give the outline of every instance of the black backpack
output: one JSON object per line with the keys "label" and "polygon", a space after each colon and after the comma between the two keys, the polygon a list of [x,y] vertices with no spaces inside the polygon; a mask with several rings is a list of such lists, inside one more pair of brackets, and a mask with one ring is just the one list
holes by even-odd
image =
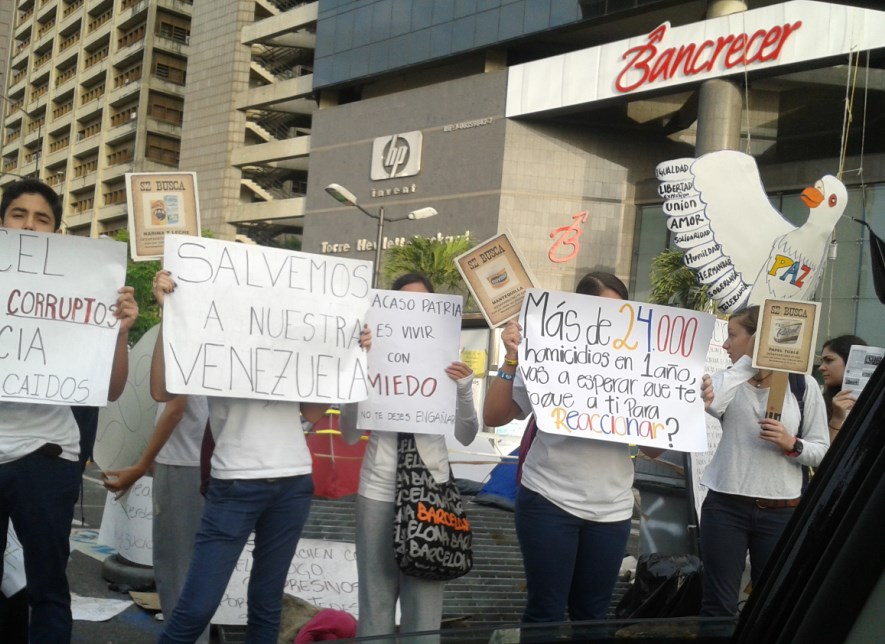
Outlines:
{"label": "black backpack", "polygon": [[[803,435],[804,423],[804,415],[805,397],[807,386],[805,375],[796,373],[789,373],[788,378],[790,390],[796,398],[798,403],[800,414],[800,423],[797,432],[796,437],[801,439]],[[802,466],[802,484],[801,491],[804,493],[808,485],[813,474],[813,470],[807,466]]]}

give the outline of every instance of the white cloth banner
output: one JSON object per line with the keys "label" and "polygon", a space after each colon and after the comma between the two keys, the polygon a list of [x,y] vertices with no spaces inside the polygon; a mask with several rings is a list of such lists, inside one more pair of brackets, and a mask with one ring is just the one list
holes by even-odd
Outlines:
{"label": "white cloth banner", "polygon": [[358,341],[369,303],[372,263],[188,236],[168,235],[165,244],[164,265],[176,282],[176,290],[165,299],[163,332],[167,388],[169,392],[257,399],[334,403],[364,400],[368,394],[365,354]]}
{"label": "white cloth banner", "polygon": [[47,404],[104,406],[106,402],[119,322],[114,316],[119,288],[125,284],[126,246],[119,242],[0,228],[0,301],[4,302],[0,315],[0,400]]}
{"label": "white cloth banner", "polygon": [[158,404],[150,395],[149,383],[151,360],[159,329],[158,325],[147,331],[130,351],[126,386],[119,400],[110,403],[99,412],[96,438],[93,449],[93,459],[103,471],[116,470],[134,465],[140,458],[153,434]]}
{"label": "white cloth banner", "polygon": [[702,451],[706,449],[705,411],[701,393],[704,360],[713,330],[714,316],[671,307],[575,294],[530,289],[526,296],[520,316],[524,338],[519,347],[519,362],[539,429],[550,433],[684,451]]}
{"label": "white cloth banner", "polygon": [[152,476],[144,476],[137,481],[124,496],[116,501],[112,492],[107,493],[97,544],[113,547],[120,556],[132,562],[146,566],[152,566],[153,559],[152,552],[152,526],[153,516],[152,493]]}
{"label": "white cloth banner", "polygon": [[[358,611],[356,556],[355,546],[351,543],[309,539],[300,539],[295,556],[290,564],[283,593],[296,596],[316,606],[345,611],[357,617]],[[211,621],[215,624],[246,625],[247,609],[247,590],[253,564],[254,534],[248,541],[236,565],[221,602]]]}
{"label": "white cloth banner", "polygon": [[372,348],[368,355],[370,391],[368,400],[359,403],[359,429],[441,434],[452,433],[455,420],[456,385],[443,370],[459,358],[461,320],[463,297],[452,295],[379,290],[373,292],[372,305],[367,318],[373,337]]}
{"label": "white cloth banner", "polygon": [[22,590],[26,585],[23,550],[11,522],[8,524],[6,548],[4,554],[4,564],[2,578],[0,582],[0,591],[7,598],[12,596]]}

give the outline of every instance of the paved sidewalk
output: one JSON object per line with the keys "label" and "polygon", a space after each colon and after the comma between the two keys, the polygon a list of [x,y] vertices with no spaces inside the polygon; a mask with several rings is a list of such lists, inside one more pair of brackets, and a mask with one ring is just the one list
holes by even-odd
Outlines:
{"label": "paved sidewalk", "polygon": [[[162,623],[156,620],[153,613],[134,604],[107,622],[74,621],[72,641],[87,644],[146,644],[155,642],[162,628]],[[72,593],[85,597],[128,600],[130,595],[109,589],[109,583],[102,578],[102,561],[73,549],[68,568],[68,577]],[[106,497],[106,492],[100,484],[100,473],[94,465],[90,465],[84,476],[82,497],[75,510],[75,524],[72,530],[72,538],[81,530],[99,530]],[[78,522],[85,517],[85,526],[80,527]]]}

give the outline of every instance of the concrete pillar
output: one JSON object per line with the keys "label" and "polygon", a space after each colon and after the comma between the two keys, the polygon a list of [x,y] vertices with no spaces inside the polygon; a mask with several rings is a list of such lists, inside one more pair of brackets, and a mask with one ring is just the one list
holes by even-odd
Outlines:
{"label": "concrete pillar", "polygon": [[[740,142],[742,101],[742,90],[740,85],[731,80],[714,79],[702,82],[699,92],[698,117],[696,140],[696,156],[712,151],[726,149],[737,149]],[[714,18],[747,10],[747,3],[743,0],[712,0],[708,5],[707,18]]]}

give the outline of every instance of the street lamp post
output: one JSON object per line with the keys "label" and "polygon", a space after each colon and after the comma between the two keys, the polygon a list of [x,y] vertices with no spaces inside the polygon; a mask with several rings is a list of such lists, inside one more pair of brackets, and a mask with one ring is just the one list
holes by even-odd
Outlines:
{"label": "street lamp post", "polygon": [[336,201],[356,208],[371,218],[377,220],[377,229],[372,287],[376,288],[379,280],[383,238],[383,229],[386,222],[423,219],[435,216],[439,213],[433,207],[427,207],[409,212],[407,216],[394,219],[385,219],[384,207],[380,206],[377,214],[371,212],[360,205],[355,195],[346,188],[336,183],[331,183],[324,188]]}

